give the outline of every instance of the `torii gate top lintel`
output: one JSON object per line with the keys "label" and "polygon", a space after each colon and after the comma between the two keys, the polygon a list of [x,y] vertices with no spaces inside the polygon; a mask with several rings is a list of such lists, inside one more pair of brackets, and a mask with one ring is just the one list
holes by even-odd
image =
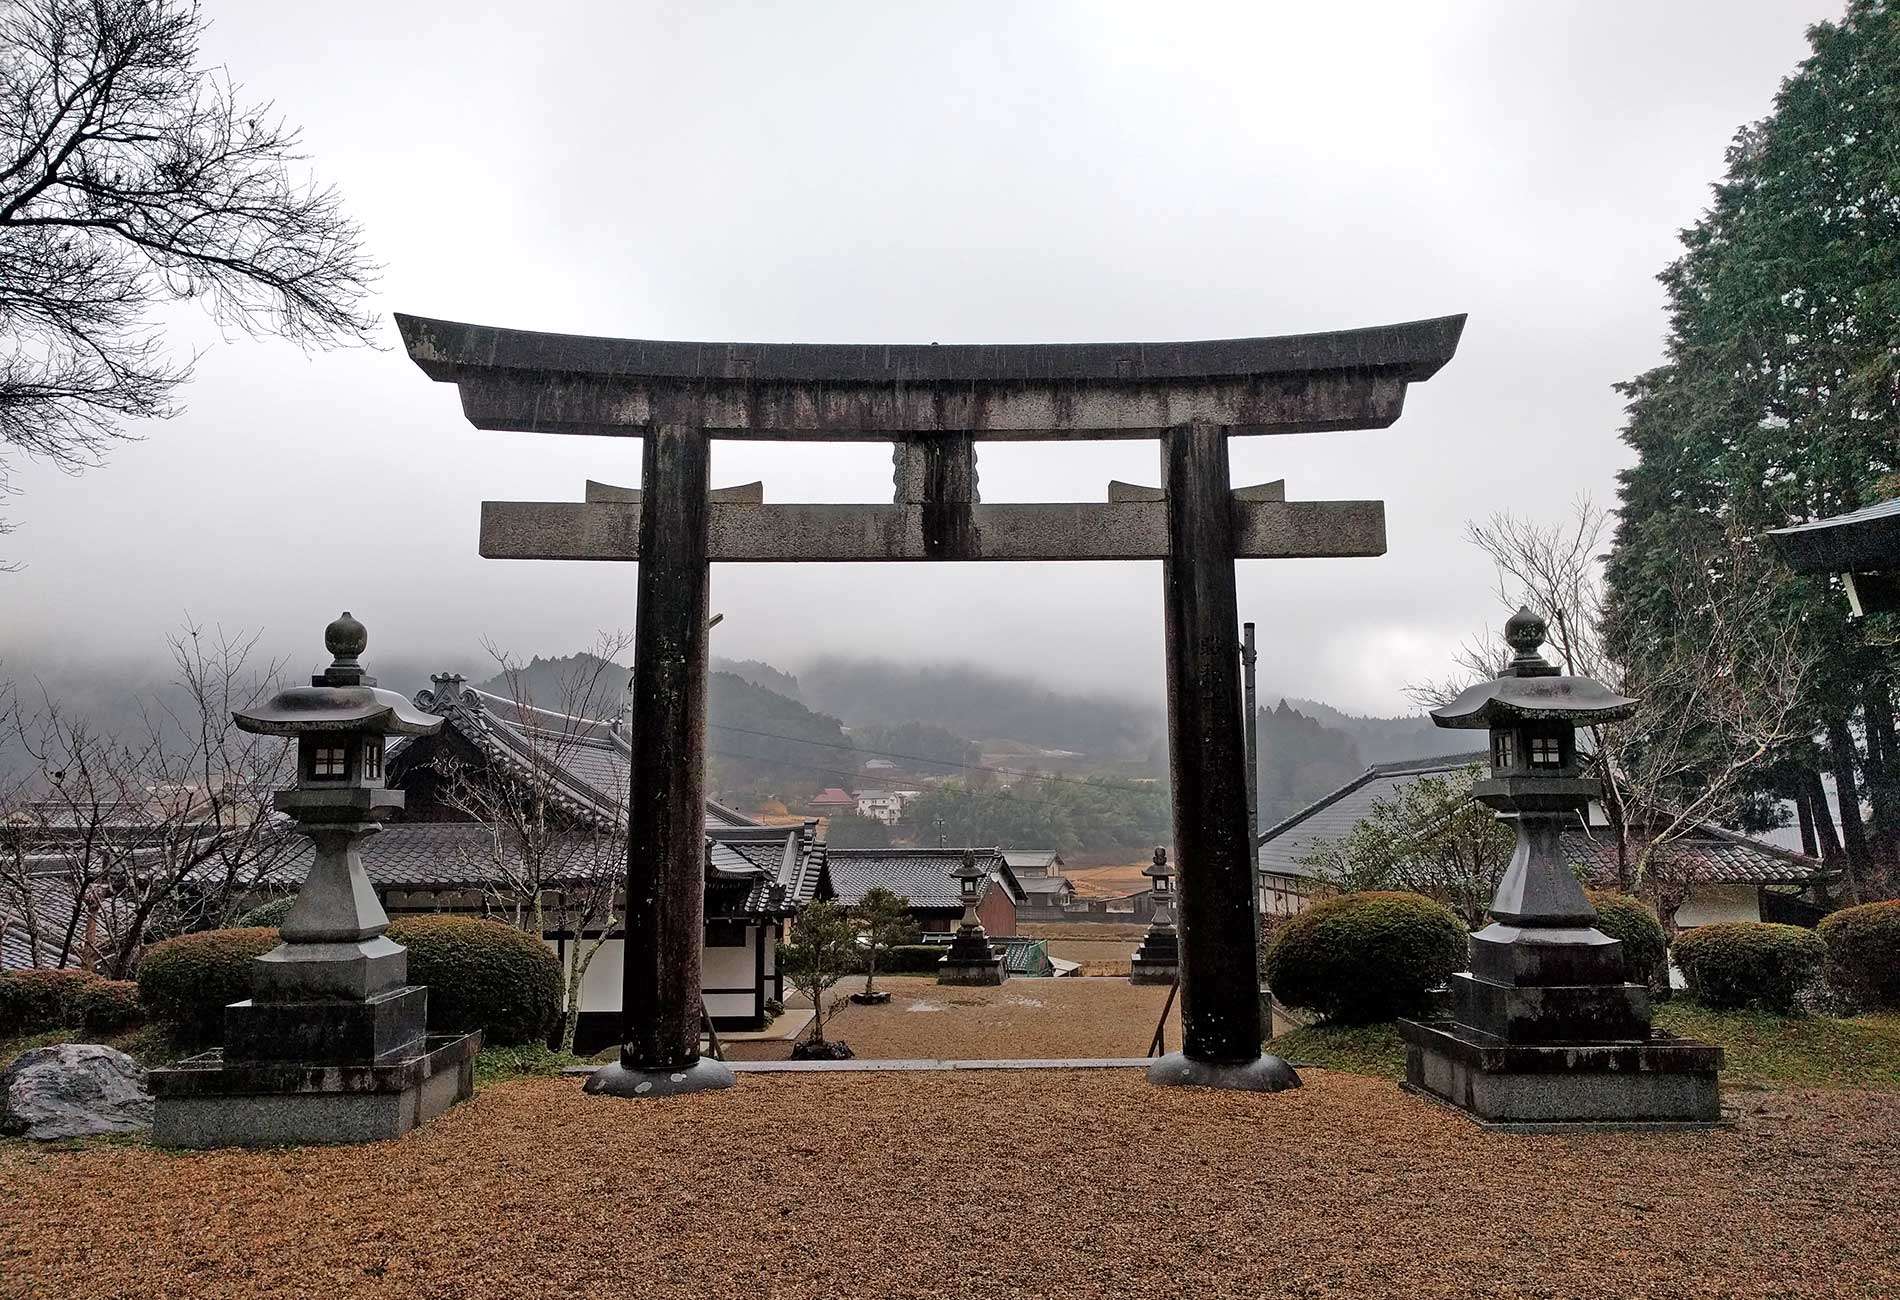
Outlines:
{"label": "torii gate top lintel", "polygon": [[890,440],[907,434],[940,433],[1013,440],[1146,437],[1189,423],[1219,425],[1231,434],[1271,434],[1383,427],[1398,419],[1406,384],[1426,380],[1454,355],[1465,321],[1463,315],[1349,330],[1270,337],[1180,342],[1028,344],[766,344],[663,341],[571,335],[474,325],[398,314],[396,320],[409,355],[430,378],[459,385],[468,419],[478,428],[537,432],[635,435],[656,424],[684,424],[718,437]]}

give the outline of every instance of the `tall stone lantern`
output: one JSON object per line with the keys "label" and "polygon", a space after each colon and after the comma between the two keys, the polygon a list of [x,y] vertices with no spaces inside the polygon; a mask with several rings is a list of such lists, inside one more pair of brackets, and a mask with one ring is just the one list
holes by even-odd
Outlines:
{"label": "tall stone lantern", "polygon": [[991,873],[977,865],[974,850],[965,849],[959,866],[951,874],[958,882],[960,899],[963,905],[963,916],[947,952],[939,963],[938,983],[952,985],[999,985],[1006,975],[1002,957],[993,950],[978,915],[983,888]]}
{"label": "tall stone lantern", "polygon": [[1172,984],[1179,974],[1179,939],[1172,910],[1175,869],[1169,865],[1165,847],[1156,846],[1151,864],[1142,871],[1151,881],[1150,893],[1153,903],[1151,923],[1138,949],[1132,954],[1130,979],[1133,984]]}
{"label": "tall stone lantern", "polygon": [[224,1049],[151,1074],[156,1101],[153,1137],[162,1145],[201,1146],[363,1141],[398,1136],[470,1095],[479,1033],[431,1038],[427,1033],[427,989],[407,982],[407,950],[384,935],[389,922],[364,869],[360,848],[404,802],[403,793],[384,786],[384,744],[389,736],[434,734],[444,722],[376,684],[359,661],[368,633],[347,611],[324,632],[333,663],[307,687],[286,688],[257,710],[233,714],[236,725],[245,732],[291,738],[297,743],[296,784],[272,797],[315,847],[313,864],[279,933],[282,943],[253,962],[253,998],[226,1007]]}
{"label": "tall stone lantern", "polygon": [[1539,653],[1548,633],[1543,619],[1522,608],[1504,626],[1514,656],[1500,677],[1472,687],[1431,714],[1436,726],[1488,730],[1490,772],[1474,785],[1473,796],[1516,827],[1516,846],[1489,909],[1494,922],[1469,937],[1469,969],[1452,976],[1455,1015],[1448,1021],[1399,1022],[1408,1047],[1407,1084],[1499,1127],[1696,1126],[1718,1122],[1721,1049],[1685,1039],[1653,1036],[1647,985],[1627,981],[1621,943],[1596,928],[1597,913],[1563,854],[1562,836],[1583,831],[1589,804],[1600,792],[1577,748],[1576,728],[1626,718],[1638,704],[1590,679],[1563,674]]}

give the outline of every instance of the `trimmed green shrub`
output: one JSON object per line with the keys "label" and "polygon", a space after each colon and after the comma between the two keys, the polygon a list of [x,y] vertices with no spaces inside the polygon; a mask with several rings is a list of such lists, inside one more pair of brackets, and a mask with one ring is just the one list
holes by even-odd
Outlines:
{"label": "trimmed green shrub", "polygon": [[145,1019],[138,983],[133,980],[100,980],[80,987],[76,1000],[79,1023],[90,1035],[114,1035],[138,1026]]}
{"label": "trimmed green shrub", "polygon": [[1585,891],[1598,913],[1597,928],[1610,937],[1622,941],[1626,980],[1656,988],[1666,985],[1668,941],[1667,933],[1655,913],[1645,904],[1631,896],[1610,891]]}
{"label": "trimmed green shrub", "polygon": [[562,974],[559,961],[543,942],[504,923],[471,916],[433,915],[401,918],[390,925],[388,936],[409,948],[409,981],[429,986],[429,1028],[442,1032],[484,1031],[485,1046],[545,1043],[559,1022],[562,997]]}
{"label": "trimmed green shrub", "polygon": [[180,1037],[197,1042],[209,1042],[221,1036],[225,1005],[249,998],[252,992],[251,961],[279,944],[277,930],[262,927],[199,932],[168,939],[146,950],[136,975],[142,1003],[154,1016],[173,1025]]}
{"label": "trimmed green shrub", "polygon": [[1449,909],[1421,895],[1396,890],[1344,894],[1311,906],[1284,924],[1268,952],[1265,974],[1276,998],[1285,1004],[1315,1012],[1331,1023],[1372,1023],[1424,1012],[1430,1003],[1426,992],[1442,984],[1466,962],[1466,928]]}
{"label": "trimmed green shrub", "polygon": [[1900,900],[1869,903],[1839,911],[1823,919],[1816,930],[1826,950],[1824,974],[1829,987],[1857,1009],[1900,1008]]}
{"label": "trimmed green shrub", "polygon": [[64,1028],[76,1028],[80,1025],[79,996],[86,987],[103,981],[93,972],[71,969],[24,969],[0,974],[0,1036],[13,1037]]}
{"label": "trimmed green shrub", "polygon": [[296,900],[296,894],[272,899],[245,912],[236,919],[232,928],[256,928],[261,927],[280,928]]}
{"label": "trimmed green shrub", "polygon": [[1797,926],[1751,922],[1705,925],[1678,937],[1673,953],[1694,998],[1715,1010],[1754,1006],[1785,1014],[1794,1012],[1801,993],[1811,985],[1823,964],[1826,949],[1817,933]]}

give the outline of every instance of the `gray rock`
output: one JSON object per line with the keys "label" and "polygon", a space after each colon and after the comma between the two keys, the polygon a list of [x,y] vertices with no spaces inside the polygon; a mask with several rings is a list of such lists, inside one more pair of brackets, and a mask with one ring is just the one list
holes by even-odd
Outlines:
{"label": "gray rock", "polygon": [[42,1140],[62,1139],[146,1130],[152,1124],[153,1098],[147,1087],[146,1073],[130,1056],[105,1046],[62,1044],[29,1050],[0,1072],[0,1133]]}

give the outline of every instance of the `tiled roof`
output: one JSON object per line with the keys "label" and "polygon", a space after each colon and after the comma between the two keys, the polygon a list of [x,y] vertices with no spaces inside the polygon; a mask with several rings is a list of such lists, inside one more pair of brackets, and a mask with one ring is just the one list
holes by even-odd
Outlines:
{"label": "tiled roof", "polygon": [[[446,717],[453,728],[486,754],[490,761],[514,765],[519,771],[551,771],[556,797],[575,814],[624,823],[624,808],[630,777],[630,746],[618,722],[566,714],[527,705],[441,677],[436,688],[417,693],[416,706]],[[708,827],[751,827],[759,824],[739,811],[708,800]],[[405,750],[417,741],[405,741],[390,748],[388,761],[394,767]]]}
{"label": "tiled roof", "polygon": [[1051,849],[1012,849],[1004,849],[1004,855],[1014,869],[1020,873],[1024,871],[1045,871],[1060,864],[1061,860],[1058,851]]}
{"label": "tiled roof", "polygon": [[[1666,845],[1660,852],[1689,859],[1693,870],[1693,879],[1718,884],[1811,884],[1822,864],[1758,840],[1709,826],[1699,826],[1691,833]],[[1614,842],[1580,828],[1566,831],[1559,839],[1565,859],[1592,879],[1607,882],[1617,877],[1616,848]]]}
{"label": "tiled roof", "polygon": [[1343,838],[1370,813],[1373,802],[1393,799],[1404,786],[1422,776],[1448,774],[1487,760],[1487,753],[1476,752],[1374,765],[1350,782],[1266,830],[1258,855],[1260,870],[1285,875],[1310,875],[1312,870],[1299,862],[1322,842]]}
{"label": "tiled roof", "polygon": [[[855,849],[833,848],[827,852],[827,866],[836,899],[847,905],[855,905],[870,889],[880,886],[907,899],[913,908],[937,909],[962,908],[959,883],[952,873],[961,865],[963,849]],[[1001,852],[991,848],[975,850],[977,866],[985,869],[1019,901],[1024,891]]]}
{"label": "tiled roof", "polygon": [[[39,944],[35,946],[26,928],[27,905],[14,886],[0,889],[0,971],[54,965],[66,930],[79,909],[70,883],[64,876],[40,875],[27,878],[32,897],[31,910],[39,931]],[[79,955],[75,950],[66,964],[76,964]]]}
{"label": "tiled roof", "polygon": [[1033,896],[1044,895],[1057,895],[1074,891],[1071,882],[1064,876],[1046,876],[1033,874],[1018,875],[1018,882],[1025,894]]}
{"label": "tiled roof", "polygon": [[[1313,869],[1299,862],[1323,842],[1343,838],[1370,812],[1373,802],[1393,800],[1405,786],[1425,776],[1448,774],[1487,761],[1487,754],[1478,752],[1373,766],[1344,786],[1264,832],[1259,855],[1259,870],[1281,875],[1312,876]],[[1765,842],[1704,824],[1672,843],[1668,851],[1690,857],[1694,879],[1717,883],[1780,884],[1811,883],[1822,864]],[[1615,877],[1615,846],[1600,833],[1581,825],[1563,832],[1560,843],[1567,860],[1599,879]]]}
{"label": "tiled roof", "polygon": [[[788,915],[815,894],[825,859],[812,823],[782,827],[713,828],[709,837],[709,908],[728,914]],[[366,872],[377,889],[432,890],[500,885],[526,871],[520,855],[505,839],[498,842],[485,825],[469,822],[392,822],[365,842],[361,851]],[[558,842],[544,879],[551,885],[624,875],[624,851],[616,838],[604,847],[579,834]],[[314,849],[302,838],[280,873],[285,883],[301,882],[311,867]]]}

